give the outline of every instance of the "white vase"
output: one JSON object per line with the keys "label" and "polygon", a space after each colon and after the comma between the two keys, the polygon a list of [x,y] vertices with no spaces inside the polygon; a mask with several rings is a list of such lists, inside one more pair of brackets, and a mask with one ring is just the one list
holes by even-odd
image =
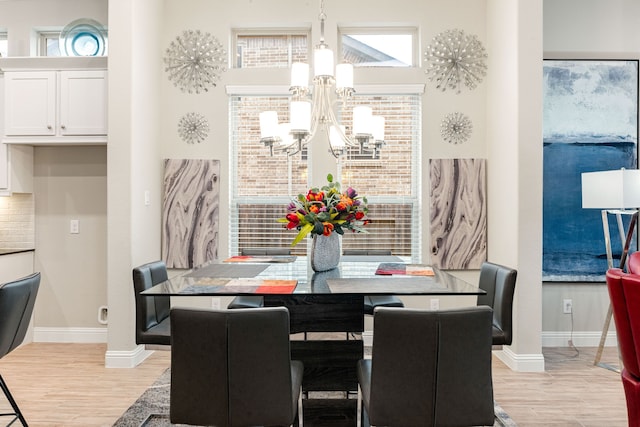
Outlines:
{"label": "white vase", "polygon": [[328,236],[320,235],[313,235],[310,259],[312,269],[317,272],[331,270],[339,265],[341,254],[341,246],[340,235],[334,232]]}

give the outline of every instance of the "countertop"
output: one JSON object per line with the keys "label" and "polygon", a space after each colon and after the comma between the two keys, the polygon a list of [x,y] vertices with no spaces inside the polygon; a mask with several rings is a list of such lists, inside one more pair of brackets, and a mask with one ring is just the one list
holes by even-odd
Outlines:
{"label": "countertop", "polygon": [[0,256],[3,255],[16,254],[18,253],[29,252],[36,250],[32,248],[30,249],[4,249],[0,248]]}

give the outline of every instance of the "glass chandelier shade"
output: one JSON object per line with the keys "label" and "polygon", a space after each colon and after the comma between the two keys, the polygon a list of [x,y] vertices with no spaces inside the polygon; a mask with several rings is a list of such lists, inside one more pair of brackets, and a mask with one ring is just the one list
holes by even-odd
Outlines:
{"label": "glass chandelier shade", "polygon": [[314,52],[314,63],[312,87],[309,86],[310,68],[307,63],[293,63],[291,69],[291,84],[290,89],[291,99],[289,112],[290,124],[279,125],[277,111],[268,111],[260,113],[260,128],[261,140],[270,150],[272,156],[274,152],[282,152],[291,155],[301,152],[314,137],[320,128],[324,131],[329,142],[330,151],[336,158],[345,153],[348,147],[358,147],[360,152],[371,152],[373,157],[377,157],[378,152],[384,144],[384,117],[373,115],[370,106],[356,106],[353,110],[353,125],[350,133],[338,120],[333,105],[341,100],[343,105],[355,93],[353,65],[346,63],[341,63],[334,67],[334,53],[324,41],[324,25],[325,15],[321,8],[320,19],[321,27],[321,39]]}

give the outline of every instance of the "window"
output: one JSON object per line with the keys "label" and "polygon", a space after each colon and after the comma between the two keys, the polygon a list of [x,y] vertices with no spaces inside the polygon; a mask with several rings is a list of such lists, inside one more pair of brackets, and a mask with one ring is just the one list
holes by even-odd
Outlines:
{"label": "window", "polygon": [[[419,220],[421,208],[418,196],[420,189],[420,96],[416,93],[398,93],[391,86],[382,94],[359,94],[347,102],[341,121],[349,128],[352,119],[350,114],[355,104],[371,105],[375,114],[384,115],[386,120],[386,144],[378,159],[364,159],[354,154],[341,160],[339,171],[340,181],[344,188],[351,186],[368,198],[372,222],[369,227],[370,233],[343,236],[343,249],[369,248],[390,249],[395,255],[419,257],[420,240]],[[230,253],[238,253],[244,247],[277,246],[288,247],[295,236],[294,232],[285,229],[276,220],[284,215],[286,206],[293,197],[308,190],[309,185],[322,183],[309,183],[307,179],[310,160],[299,154],[289,157],[283,154],[270,155],[269,150],[260,142],[259,113],[266,110],[277,110],[281,122],[288,121],[288,96],[241,94],[239,88],[230,88],[231,192],[230,223]],[[306,253],[306,245],[299,244],[292,249],[294,254],[302,255]],[[311,144],[322,144],[321,140]]]}
{"label": "window", "polygon": [[235,68],[289,68],[293,62],[308,62],[308,48],[309,30],[266,31],[252,30],[234,30],[234,49],[236,53]]}
{"label": "window", "polygon": [[0,57],[8,57],[8,36],[7,32],[0,31]]}
{"label": "window", "polygon": [[59,45],[59,41],[60,31],[43,31],[38,33],[38,52],[39,56],[61,56]]}
{"label": "window", "polygon": [[340,43],[341,61],[350,63],[357,67],[414,67],[416,63],[417,28],[340,28]]}

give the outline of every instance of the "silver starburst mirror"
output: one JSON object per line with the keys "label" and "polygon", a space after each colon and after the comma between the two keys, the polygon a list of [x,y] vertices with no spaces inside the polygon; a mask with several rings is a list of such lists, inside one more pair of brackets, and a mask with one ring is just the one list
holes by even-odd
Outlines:
{"label": "silver starburst mirror", "polygon": [[199,31],[187,30],[172,41],[166,51],[164,59],[165,69],[171,82],[183,92],[197,94],[208,91],[210,87],[215,87],[221,72],[226,71],[226,51],[218,40],[209,33]]}
{"label": "silver starburst mirror", "polygon": [[209,130],[209,126],[208,122],[204,116],[198,113],[192,113],[188,113],[179,120],[178,127],[178,135],[188,144],[200,143],[208,136]]}
{"label": "silver starburst mirror", "polygon": [[482,80],[486,74],[486,61],[487,55],[484,47],[476,36],[467,34],[463,30],[454,29],[442,32],[433,38],[431,43],[427,48],[424,54],[427,65],[426,73],[430,81],[435,82],[438,89],[445,91],[449,89],[460,93],[463,85],[469,89],[475,89]]}
{"label": "silver starburst mirror", "polygon": [[465,115],[459,112],[455,112],[445,116],[441,123],[441,134],[444,140],[452,144],[460,144],[466,142],[470,137],[472,130],[472,121]]}

